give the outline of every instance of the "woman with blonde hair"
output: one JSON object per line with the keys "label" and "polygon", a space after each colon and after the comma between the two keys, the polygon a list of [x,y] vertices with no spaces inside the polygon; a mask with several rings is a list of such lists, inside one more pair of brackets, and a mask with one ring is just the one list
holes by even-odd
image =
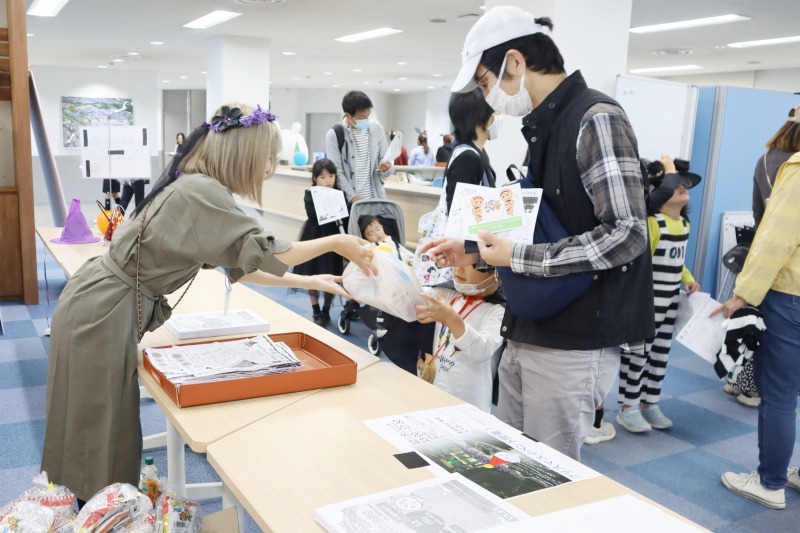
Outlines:
{"label": "woman with blonde hair", "polygon": [[115,482],[137,483],[142,449],[137,374],[137,344],[145,333],[159,328],[169,317],[172,309],[164,296],[190,284],[201,268],[224,267],[231,282],[244,281],[266,285],[287,286],[344,294],[337,277],[326,275],[306,277],[287,273],[287,268],[327,252],[335,252],[374,272],[364,240],[344,234],[297,243],[279,240],[235,204],[234,193],[260,203],[262,183],[274,173],[281,144],[280,134],[272,112],[233,103],[217,110],[210,122],[205,122],[189,135],[163,174],[129,220],[116,230],[107,254],[88,261],[67,283],[53,315],[46,408],[46,425],[42,464],[52,481],[72,489],[81,504],[105,486]]}

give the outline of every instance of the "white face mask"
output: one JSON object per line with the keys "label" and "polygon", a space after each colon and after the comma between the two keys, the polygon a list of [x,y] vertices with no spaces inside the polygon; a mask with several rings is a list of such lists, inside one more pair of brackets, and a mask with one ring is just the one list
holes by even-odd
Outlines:
{"label": "white face mask", "polygon": [[486,102],[498,113],[519,117],[527,116],[533,109],[533,104],[530,96],[525,87],[525,75],[521,76],[519,92],[511,97],[500,88],[500,82],[503,76],[508,55],[506,55],[501,66],[500,73],[494,86],[485,97]]}
{"label": "white face mask", "polygon": [[502,115],[495,114],[494,119],[492,123],[488,128],[489,140],[494,140],[498,138],[500,129],[502,127],[503,119]]}
{"label": "white face mask", "polygon": [[464,295],[471,296],[479,295],[483,293],[495,283],[495,277],[490,277],[478,284],[463,284],[454,281],[455,290]]}

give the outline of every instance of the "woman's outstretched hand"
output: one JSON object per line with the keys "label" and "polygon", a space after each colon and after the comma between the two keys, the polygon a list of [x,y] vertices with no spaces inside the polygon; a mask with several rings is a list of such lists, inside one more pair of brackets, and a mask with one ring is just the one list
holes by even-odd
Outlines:
{"label": "woman's outstretched hand", "polygon": [[350,299],[349,293],[339,284],[341,281],[341,277],[328,274],[307,276],[307,289],[321,291],[333,294],[337,294]]}
{"label": "woman's outstretched hand", "polygon": [[350,235],[338,235],[334,251],[354,263],[368,276],[372,275],[377,276],[378,271],[371,261],[374,251],[374,247],[366,240]]}

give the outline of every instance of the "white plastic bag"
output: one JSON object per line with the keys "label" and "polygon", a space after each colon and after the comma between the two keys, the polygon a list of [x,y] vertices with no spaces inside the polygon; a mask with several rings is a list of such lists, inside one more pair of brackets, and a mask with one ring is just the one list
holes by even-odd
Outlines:
{"label": "white plastic bag", "polygon": [[358,301],[376,308],[409,322],[416,322],[416,314],[415,305],[426,305],[420,294],[422,288],[418,280],[410,268],[389,251],[380,246],[375,249],[372,261],[378,270],[378,277],[368,276],[358,267],[352,263],[345,268],[342,277],[344,288]]}

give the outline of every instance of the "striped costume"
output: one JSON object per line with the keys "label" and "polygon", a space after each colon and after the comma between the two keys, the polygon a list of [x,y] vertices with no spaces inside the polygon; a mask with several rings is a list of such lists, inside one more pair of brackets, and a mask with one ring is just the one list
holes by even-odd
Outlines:
{"label": "striped costume", "polygon": [[680,284],[694,281],[684,264],[686,247],[689,236],[689,224],[684,218],[679,221],[671,220],[669,225],[664,215],[658,213],[648,218],[653,250],[653,283],[655,310],[655,337],[646,342],[644,354],[628,350],[623,346],[621,351],[620,380],[620,397],[624,405],[637,406],[642,402],[649,404],[657,404],[660,398],[662,381],[665,375],[678,307]]}

